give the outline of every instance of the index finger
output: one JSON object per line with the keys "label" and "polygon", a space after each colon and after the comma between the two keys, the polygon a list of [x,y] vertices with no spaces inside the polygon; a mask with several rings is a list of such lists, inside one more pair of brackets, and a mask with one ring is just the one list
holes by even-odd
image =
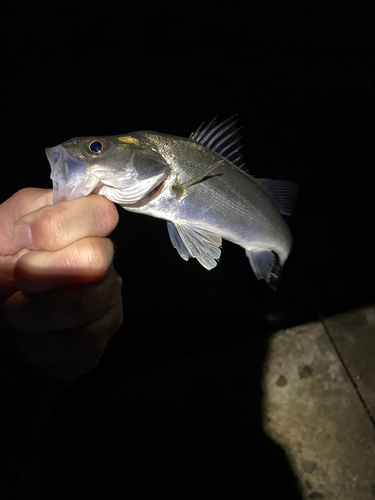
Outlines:
{"label": "index finger", "polygon": [[[22,217],[15,223],[14,234],[15,240],[30,250],[58,251],[70,245],[74,242],[89,237],[106,237],[112,232],[118,223],[119,217],[117,210],[114,204],[106,198],[97,194],[93,194],[71,201],[63,201],[55,205],[42,207]],[[26,227],[27,231],[22,230]]]}

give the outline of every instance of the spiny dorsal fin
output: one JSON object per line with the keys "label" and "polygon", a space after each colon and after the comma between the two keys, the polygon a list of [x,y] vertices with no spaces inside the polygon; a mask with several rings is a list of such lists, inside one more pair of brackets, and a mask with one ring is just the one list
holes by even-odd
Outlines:
{"label": "spiny dorsal fin", "polygon": [[203,129],[204,123],[202,123],[198,129],[190,135],[190,139],[191,139],[203,145],[225,157],[239,168],[243,168],[245,164],[242,160],[242,155],[241,151],[242,147],[241,141],[241,137],[239,131],[243,128],[236,125],[238,121],[237,114],[216,125],[216,117]]}

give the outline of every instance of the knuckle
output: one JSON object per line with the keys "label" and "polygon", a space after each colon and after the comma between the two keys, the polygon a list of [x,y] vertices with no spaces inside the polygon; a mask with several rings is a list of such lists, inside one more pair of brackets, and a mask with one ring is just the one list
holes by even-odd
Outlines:
{"label": "knuckle", "polygon": [[47,250],[53,250],[57,248],[57,243],[60,238],[65,236],[67,228],[63,225],[63,219],[61,216],[61,209],[53,206],[47,206],[42,209],[34,230],[36,232],[38,239],[43,240],[43,247]]}
{"label": "knuckle", "polygon": [[92,238],[86,238],[76,242],[76,261],[85,268],[98,273],[101,274],[106,271],[112,259],[113,249],[111,252],[111,243],[108,239]]}
{"label": "knuckle", "polygon": [[93,212],[93,216],[95,220],[96,227],[100,227],[103,234],[107,234],[115,228],[119,220],[119,216],[116,208],[114,204],[102,196],[100,196],[100,202],[95,204],[95,208],[96,208]]}
{"label": "knuckle", "polygon": [[11,196],[14,197],[18,197],[27,198],[32,195],[34,194],[34,189],[36,188],[27,187],[19,190]]}

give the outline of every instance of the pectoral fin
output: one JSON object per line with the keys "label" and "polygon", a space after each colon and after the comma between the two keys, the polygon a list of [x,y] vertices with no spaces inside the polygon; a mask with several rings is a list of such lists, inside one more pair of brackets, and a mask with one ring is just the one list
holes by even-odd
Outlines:
{"label": "pectoral fin", "polygon": [[180,256],[185,260],[187,260],[191,257],[196,258],[202,266],[209,270],[216,266],[221,253],[220,248],[222,241],[221,237],[214,233],[182,223],[174,224],[168,222],[168,230],[172,244],[177,250]]}
{"label": "pectoral fin", "polygon": [[175,184],[172,189],[179,196],[177,197],[181,197],[184,195],[188,188],[199,183],[200,182],[210,173],[218,167],[225,161],[223,160],[219,160],[219,161],[210,166],[206,169],[204,171],[200,172],[195,176],[191,179],[182,184]]}

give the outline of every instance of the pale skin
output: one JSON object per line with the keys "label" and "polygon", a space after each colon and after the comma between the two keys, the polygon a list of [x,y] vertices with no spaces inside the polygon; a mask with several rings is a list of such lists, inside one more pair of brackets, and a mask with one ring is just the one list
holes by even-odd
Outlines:
{"label": "pale skin", "polygon": [[[16,340],[18,352],[31,364],[39,367],[60,380],[72,381],[95,367],[106,348],[109,340],[121,325],[123,318],[121,288],[123,282],[112,266],[114,251],[112,243],[107,237],[118,223],[118,214],[115,205],[105,198],[95,194],[72,201],[52,205],[52,191],[34,188],[27,188],[17,192],[0,206],[0,305],[12,330],[12,341]],[[30,231],[24,228],[23,223],[29,227]]]}

